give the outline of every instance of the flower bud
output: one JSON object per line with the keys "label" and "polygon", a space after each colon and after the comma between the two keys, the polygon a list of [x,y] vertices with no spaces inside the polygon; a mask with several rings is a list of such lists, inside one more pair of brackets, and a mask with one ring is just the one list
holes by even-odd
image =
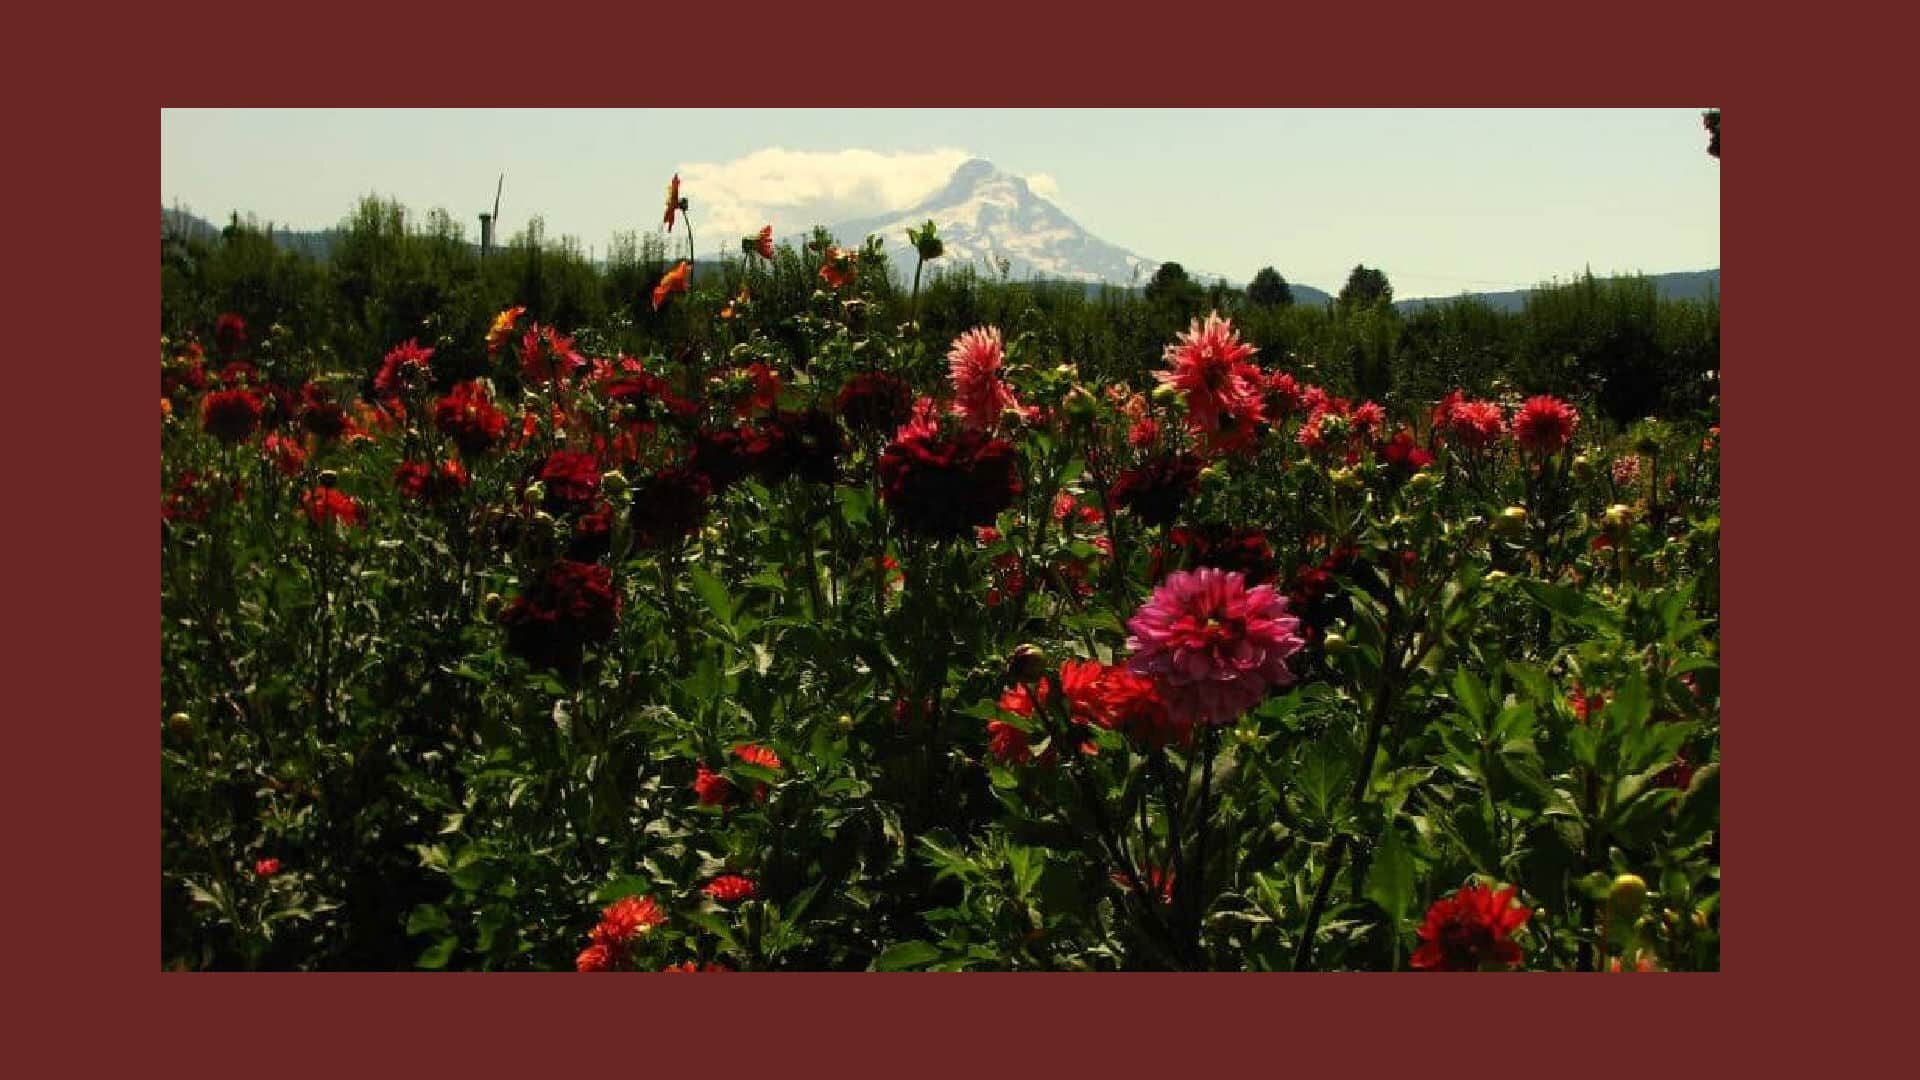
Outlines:
{"label": "flower bud", "polygon": [[1528,516],[1525,509],[1517,506],[1508,506],[1493,520],[1493,531],[1498,535],[1505,537],[1512,537],[1520,535],[1527,524]]}
{"label": "flower bud", "polygon": [[1155,387],[1151,394],[1153,401],[1164,406],[1176,407],[1184,404],[1184,398],[1176,387],[1168,384],[1160,384]]}
{"label": "flower bud", "polygon": [[526,486],[525,491],[526,498],[531,502],[536,504],[543,503],[546,497],[546,489],[544,483],[540,481],[533,481]]}
{"label": "flower bud", "polygon": [[1605,511],[1603,519],[1607,528],[1617,530],[1626,527],[1632,520],[1632,508],[1624,504],[1614,504]]}
{"label": "flower bud", "polygon": [[1002,426],[1009,428],[1016,428],[1022,425],[1026,419],[1025,415],[1018,408],[1008,407],[1001,412],[1000,419]]}
{"label": "flower bud", "polygon": [[1341,655],[1350,650],[1350,643],[1342,634],[1330,632],[1323,638],[1323,645],[1326,652],[1330,655]]}
{"label": "flower bud", "polygon": [[320,470],[317,476],[317,481],[320,486],[326,488],[332,488],[337,485],[338,475],[336,471],[331,469]]}
{"label": "flower bud", "polygon": [[1023,684],[1035,682],[1045,672],[1047,665],[1045,654],[1036,646],[1029,644],[1023,644],[1016,647],[1010,655],[1007,667],[1007,674],[1012,681]]}
{"label": "flower bud", "polygon": [[1644,905],[1648,890],[1646,882],[1635,874],[1622,874],[1613,879],[1607,901],[1610,915],[1615,919],[1623,922],[1632,920],[1638,917]]}
{"label": "flower bud", "polygon": [[1433,488],[1438,482],[1438,478],[1430,472],[1422,471],[1414,474],[1407,482],[1407,486],[1412,490],[1424,492]]}
{"label": "flower bud", "polygon": [[183,739],[190,738],[193,733],[193,720],[186,712],[177,712],[169,718],[168,723],[169,728],[175,736]]}
{"label": "flower bud", "polygon": [[843,713],[838,716],[836,723],[839,729],[843,732],[851,732],[855,726],[855,721],[853,717],[850,713]]}
{"label": "flower bud", "polygon": [[1066,397],[1064,403],[1067,414],[1074,419],[1084,421],[1092,419],[1097,412],[1098,404],[1092,393],[1082,386],[1075,386]]}
{"label": "flower bud", "polygon": [[495,618],[504,607],[504,600],[500,593],[490,591],[482,600],[482,612],[485,618],[491,620]]}
{"label": "flower bud", "polygon": [[534,512],[533,519],[536,525],[550,528],[556,523],[556,518],[550,513],[544,510]]}
{"label": "flower bud", "polygon": [[626,492],[628,488],[628,481],[622,472],[614,469],[603,474],[601,478],[602,489],[610,497],[618,497]]}

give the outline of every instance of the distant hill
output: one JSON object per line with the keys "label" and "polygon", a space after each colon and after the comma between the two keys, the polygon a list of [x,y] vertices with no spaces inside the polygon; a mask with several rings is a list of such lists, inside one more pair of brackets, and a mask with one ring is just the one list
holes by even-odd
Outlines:
{"label": "distant hill", "polygon": [[[1715,269],[1648,275],[1663,300],[1701,300],[1720,293],[1721,270]],[[1463,293],[1456,297],[1432,297],[1397,301],[1394,306],[1403,312],[1410,312],[1463,299],[1476,301],[1500,311],[1517,312],[1523,309],[1526,297],[1535,289],[1485,293]],[[1300,290],[1295,286],[1296,297]]]}

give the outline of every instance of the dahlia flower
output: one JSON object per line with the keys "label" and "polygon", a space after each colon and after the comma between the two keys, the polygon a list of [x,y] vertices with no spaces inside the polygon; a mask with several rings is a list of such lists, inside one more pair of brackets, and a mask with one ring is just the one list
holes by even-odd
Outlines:
{"label": "dahlia flower", "polygon": [[611,639],[622,606],[608,567],[560,559],[502,612],[499,620],[506,630],[508,651],[527,660],[536,667],[562,667],[577,664],[586,645]]}
{"label": "dahlia flower", "polygon": [[906,530],[934,537],[956,537],[966,534],[972,527],[991,523],[1024,490],[1014,446],[1002,440],[991,439],[980,431],[965,430],[948,437],[922,436],[895,441],[881,455],[879,466],[883,500]]}
{"label": "dahlia flower", "polygon": [[383,397],[397,396],[409,386],[424,385],[431,376],[430,362],[435,349],[421,347],[415,339],[409,339],[389,351],[383,359],[373,383],[375,391]]}
{"label": "dahlia flower", "polygon": [[1187,453],[1165,453],[1148,459],[1138,466],[1121,471],[1108,494],[1112,501],[1146,523],[1156,525],[1170,524],[1197,489],[1201,465],[1198,459]]}
{"label": "dahlia flower", "polygon": [[259,394],[247,389],[219,390],[208,394],[202,403],[201,417],[203,430],[222,441],[231,444],[244,441],[252,435],[260,423],[263,413],[263,405]]}
{"label": "dahlia flower", "polygon": [[1454,391],[1435,409],[1435,426],[1443,429],[1447,438],[1469,449],[1483,449],[1495,443],[1506,432],[1506,423],[1499,406],[1490,401],[1467,401],[1459,391]]}
{"label": "dahlia flower", "polygon": [[505,433],[507,418],[493,403],[485,385],[475,381],[467,381],[456,385],[436,403],[434,415],[436,426],[458,446],[463,454],[476,455],[483,453],[499,442]]}
{"label": "dahlia flower", "polygon": [[652,307],[656,311],[664,304],[668,296],[674,293],[687,293],[690,284],[691,266],[689,262],[682,260],[667,272],[652,291]]}
{"label": "dahlia flower", "polygon": [[843,387],[835,399],[835,410],[850,429],[857,433],[872,435],[891,431],[906,421],[912,409],[913,395],[908,385],[897,377],[885,373],[871,372],[853,376]]}
{"label": "dahlia flower", "polygon": [[681,208],[680,187],[680,179],[676,171],[666,189],[665,208],[663,223],[670,234],[675,223],[677,213]]}
{"label": "dahlia flower", "polygon": [[1296,679],[1285,661],[1305,644],[1296,633],[1300,620],[1286,615],[1287,601],[1266,584],[1248,590],[1242,574],[1207,567],[1191,572],[1177,571],[1169,575],[1128,623],[1129,668],[1136,674],[1154,679],[1175,722],[1228,724],[1262,701],[1271,687],[1291,685]]}
{"label": "dahlia flower", "polygon": [[1427,911],[1424,923],[1417,932],[1422,943],[1410,959],[1412,967],[1429,970],[1468,971],[1517,966],[1524,958],[1521,948],[1509,935],[1528,921],[1530,908],[1512,905],[1516,890],[1510,886],[1497,892],[1478,884],[1464,887],[1450,897],[1439,898]]}
{"label": "dahlia flower", "polygon": [[509,340],[518,320],[526,311],[525,306],[513,306],[497,314],[491,323],[486,339],[486,348],[490,354],[495,352]]}
{"label": "dahlia flower", "polygon": [[1003,378],[1004,349],[1000,331],[994,327],[982,327],[967,331],[954,340],[947,356],[950,377],[955,393],[953,408],[970,429],[988,429],[993,427],[1006,409],[1021,409],[1018,400]]}
{"label": "dahlia flower", "polygon": [[702,888],[702,892],[710,898],[721,903],[732,903],[750,899],[757,893],[757,886],[751,879],[740,875],[729,874],[717,877]]}
{"label": "dahlia flower", "polygon": [[1197,436],[1210,441],[1217,440],[1225,428],[1237,434],[1264,419],[1264,380],[1261,372],[1248,360],[1257,350],[1241,341],[1230,320],[1210,313],[1204,322],[1196,319],[1163,354],[1170,370],[1156,373],[1155,380],[1180,392],[1186,403],[1189,429]]}
{"label": "dahlia flower", "polygon": [[1526,400],[1512,420],[1512,431],[1516,442],[1526,449],[1544,455],[1552,454],[1564,448],[1570,441],[1578,426],[1579,414],[1573,406],[1550,395],[1539,395]]}
{"label": "dahlia flower", "polygon": [[635,543],[643,548],[662,549],[671,547],[696,530],[705,519],[713,485],[706,475],[685,467],[671,467],[655,473],[636,485],[631,515]]}

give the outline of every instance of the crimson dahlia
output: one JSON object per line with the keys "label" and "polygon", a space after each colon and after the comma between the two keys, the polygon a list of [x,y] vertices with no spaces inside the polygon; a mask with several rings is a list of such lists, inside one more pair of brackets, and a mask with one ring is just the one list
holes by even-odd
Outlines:
{"label": "crimson dahlia", "polygon": [[635,543],[644,548],[663,549],[671,547],[696,530],[705,519],[714,484],[704,475],[686,467],[671,467],[640,480],[636,487],[631,512]]}
{"label": "crimson dahlia", "polygon": [[990,524],[1024,490],[1014,446],[976,430],[964,430],[947,437],[923,434],[894,442],[883,452],[879,466],[883,499],[904,529],[929,537],[950,538],[964,535],[975,526]]}
{"label": "crimson dahlia", "polygon": [[559,559],[549,567],[545,574],[504,610],[499,619],[507,632],[507,650],[537,667],[563,668],[578,665],[585,646],[611,639],[620,612],[620,598],[614,588],[610,569],[603,566]]}
{"label": "crimson dahlia", "polygon": [[229,445],[242,442],[251,436],[260,424],[263,408],[260,396],[252,390],[242,388],[216,391],[207,395],[202,404],[201,416],[203,430]]}
{"label": "crimson dahlia", "polygon": [[508,418],[494,405],[486,386],[476,381],[467,381],[456,385],[436,403],[434,417],[439,430],[453,440],[463,454],[471,456],[483,453],[497,444],[504,435]]}
{"label": "crimson dahlia", "polygon": [[1509,935],[1524,924],[1531,914],[1530,909],[1512,904],[1517,889],[1510,886],[1497,892],[1477,883],[1463,888],[1452,896],[1439,899],[1430,908],[1417,934],[1422,943],[1409,960],[1413,968],[1447,971],[1471,971],[1515,967],[1525,958],[1522,949]]}

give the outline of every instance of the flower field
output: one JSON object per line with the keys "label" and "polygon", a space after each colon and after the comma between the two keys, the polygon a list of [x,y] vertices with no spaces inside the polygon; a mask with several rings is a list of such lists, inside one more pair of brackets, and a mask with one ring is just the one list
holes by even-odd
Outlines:
{"label": "flower field", "polygon": [[[1590,399],[1494,381],[1438,398],[1373,400],[1247,338],[1233,314],[1200,311],[1130,371],[1083,371],[1072,356],[983,320],[929,352],[912,332],[921,295],[873,295],[865,251],[794,250],[811,293],[773,302],[774,239],[763,230],[722,282],[684,261],[652,279],[636,306],[698,321],[698,337],[626,352],[615,334],[549,323],[515,303],[479,334],[383,341],[381,354],[299,365],[279,329],[230,314],[162,341],[162,965],[178,969],[436,969],[689,972],[769,970],[1715,970],[1719,964],[1719,430],[1711,414],[1610,424]],[[908,251],[937,258],[931,228]]]}

